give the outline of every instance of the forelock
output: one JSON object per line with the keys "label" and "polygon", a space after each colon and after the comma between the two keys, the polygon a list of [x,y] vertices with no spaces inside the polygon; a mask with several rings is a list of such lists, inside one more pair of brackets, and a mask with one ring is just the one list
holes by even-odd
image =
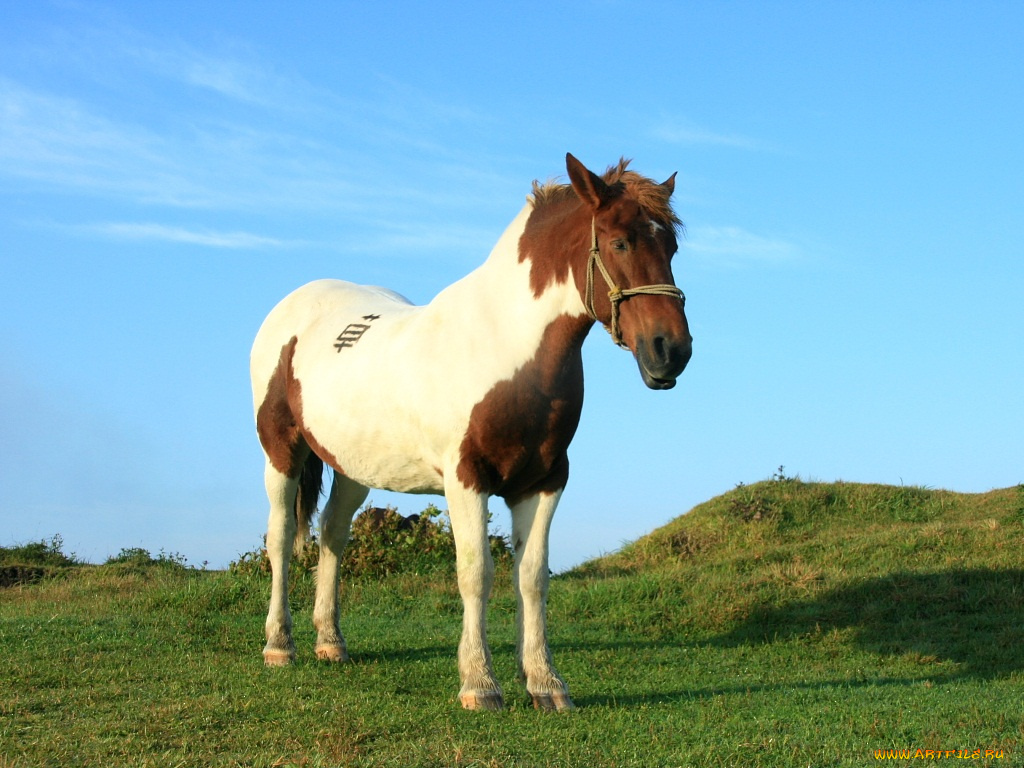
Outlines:
{"label": "forelock", "polygon": [[[602,175],[602,179],[611,187],[627,197],[636,201],[651,219],[677,232],[682,228],[682,222],[671,207],[670,195],[662,185],[628,168],[630,160],[621,157],[617,164],[609,167]],[[576,194],[571,185],[550,180],[542,184],[537,181],[533,182],[530,200],[536,208],[576,199]]]}

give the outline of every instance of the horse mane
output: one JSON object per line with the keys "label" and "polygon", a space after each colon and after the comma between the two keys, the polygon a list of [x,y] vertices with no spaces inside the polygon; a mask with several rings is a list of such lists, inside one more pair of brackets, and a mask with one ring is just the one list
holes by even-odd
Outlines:
{"label": "horse mane", "polygon": [[[657,222],[678,232],[682,227],[682,222],[672,208],[669,197],[662,186],[653,180],[629,169],[630,159],[621,157],[617,165],[609,166],[601,177],[603,181],[619,194],[624,194],[633,199]],[[560,183],[550,180],[542,184],[535,180],[532,185],[532,193],[528,198],[536,208],[579,199],[571,185]]]}

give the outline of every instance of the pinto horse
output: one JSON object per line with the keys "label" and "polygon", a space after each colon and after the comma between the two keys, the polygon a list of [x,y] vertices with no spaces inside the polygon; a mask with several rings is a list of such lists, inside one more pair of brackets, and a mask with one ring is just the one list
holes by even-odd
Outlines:
{"label": "pinto horse", "polygon": [[291,550],[305,542],[319,496],[324,462],[333,470],[333,480],[319,521],[320,551],[314,612],[317,658],[337,662],[348,660],[338,616],[339,561],[349,536],[351,519],[371,488],[445,495],[457,552],[457,579],[465,610],[458,656],[461,705],[468,709],[500,709],[504,704],[486,640],[485,613],[494,573],[487,528],[489,496],[502,496],[511,510],[518,617],[518,669],[536,708],[555,710],[572,709],[568,687],[554,667],[546,639],[549,527],[569,473],[567,449],[578,425],[584,395],[581,345],[596,320],[606,327],[615,343],[633,352],[645,385],[653,389],[670,389],[692,355],[682,292],[674,285],[671,267],[680,222],[670,206],[675,174],[660,185],[631,170],[624,159],[599,177],[569,153],[565,159],[571,185],[533,183],[533,193],[481,266],[420,307],[392,291],[335,280],[318,280],[294,291],[274,308],[258,332],[250,358],[257,432],[266,456],[265,484],[271,506],[266,543],[273,576],[263,655],[266,665],[285,665],[296,658],[286,584]]}

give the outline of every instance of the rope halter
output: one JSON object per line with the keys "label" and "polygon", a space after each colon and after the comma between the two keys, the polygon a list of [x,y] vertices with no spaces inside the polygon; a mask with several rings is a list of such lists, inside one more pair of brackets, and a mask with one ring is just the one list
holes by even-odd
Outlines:
{"label": "rope halter", "polygon": [[[658,295],[675,297],[685,304],[685,295],[677,286],[669,284],[655,284],[629,288],[620,288],[616,285],[602,260],[596,234],[596,217],[592,221],[592,241],[587,266],[586,285],[584,303],[590,317],[602,323],[611,336],[614,343],[623,348],[628,348],[622,339],[618,320],[620,303],[628,297],[638,295]],[[611,309],[610,324],[606,324],[598,318],[594,303],[594,278],[595,264],[607,285]]]}

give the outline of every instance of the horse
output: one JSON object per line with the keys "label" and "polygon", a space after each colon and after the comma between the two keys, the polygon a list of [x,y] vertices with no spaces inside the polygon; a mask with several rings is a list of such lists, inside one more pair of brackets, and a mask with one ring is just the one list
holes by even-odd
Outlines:
{"label": "horse", "polygon": [[296,656],[288,598],[288,562],[307,539],[321,492],[325,463],[334,473],[319,520],[320,549],[313,617],[318,660],[342,663],[349,658],[339,625],[338,594],[339,564],[354,515],[371,488],[445,495],[456,549],[457,581],[463,603],[462,635],[458,646],[459,700],[464,709],[498,710],[505,704],[486,639],[486,606],[495,576],[487,531],[489,497],[503,497],[511,512],[517,606],[519,678],[538,710],[572,710],[569,688],[554,666],[547,641],[548,541],[551,520],[569,476],[567,449],[578,425],[584,396],[582,345],[594,323],[602,323],[616,344],[632,352],[644,383],[656,391],[673,387],[691,357],[692,340],[684,310],[685,297],[674,282],[671,267],[681,223],[670,204],[676,173],[660,184],[633,171],[625,158],[599,176],[567,153],[568,184],[535,182],[525,206],[506,229],[483,264],[420,307],[391,290],[336,280],[317,280],[293,291],[270,312],[255,338],[250,361],[256,430],[265,455],[265,484],[270,506],[266,546],[273,574],[263,656],[266,666],[289,665]]}

